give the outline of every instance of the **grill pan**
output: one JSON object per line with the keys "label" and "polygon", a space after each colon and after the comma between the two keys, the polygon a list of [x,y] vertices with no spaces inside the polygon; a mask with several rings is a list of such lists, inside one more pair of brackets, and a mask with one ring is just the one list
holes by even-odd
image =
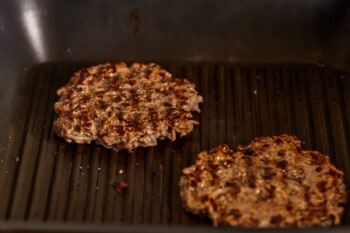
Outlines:
{"label": "grill pan", "polygon": [[[292,229],[266,229],[214,228],[208,219],[188,214],[182,209],[177,185],[183,168],[193,163],[198,153],[226,142],[231,148],[250,142],[253,138],[287,133],[295,135],[305,142],[304,148],[317,150],[328,155],[338,168],[344,171],[347,190],[350,194],[350,131],[350,76],[350,0],[288,1],[265,0],[253,1],[227,0],[218,1],[202,0],[176,0],[119,1],[103,0],[96,1],[4,0],[0,2],[0,232],[7,232],[231,232],[350,232],[350,205],[348,200],[341,226],[328,228]],[[157,62],[176,76],[186,78],[195,83],[204,100],[201,113],[195,116],[200,123],[191,134],[174,142],[162,141],[155,147],[138,149],[134,152],[113,152],[95,144],[79,145],[66,143],[52,132],[52,123],[56,117],[52,107],[57,98],[55,91],[67,82],[73,73],[81,68],[107,61]],[[118,192],[114,188],[120,182],[128,183],[129,189]]]}
{"label": "grill pan", "polygon": [[[349,158],[349,136],[350,110],[347,104],[350,99],[350,78],[348,73],[329,68],[308,64],[256,64],[159,62],[176,77],[185,77],[196,84],[198,90],[203,96],[202,112],[195,117],[201,122],[191,134],[174,142],[160,140],[158,147],[140,148],[131,153],[125,151],[113,152],[95,144],[81,145],[67,143],[55,135],[52,130],[52,124],[55,117],[53,105],[57,98],[55,91],[67,82],[73,73],[83,67],[93,65],[89,63],[62,63],[45,63],[32,67],[19,91],[26,94],[19,100],[22,104],[19,110],[25,119],[8,137],[12,138],[11,144],[7,145],[6,153],[1,155],[0,168],[0,218],[3,223],[10,224],[17,222],[88,224],[146,225],[205,226],[212,230],[210,222],[206,219],[188,214],[182,209],[179,194],[178,182],[183,168],[192,164],[200,151],[209,149],[221,143],[225,143],[234,148],[241,143],[245,144],[255,137],[278,135],[284,133],[295,135],[305,142],[304,148],[317,150],[328,155],[338,168],[344,171],[346,185],[349,192],[350,165]],[[350,212],[348,202],[342,223],[345,227],[349,225]],[[117,192],[114,185],[123,182],[128,183],[129,189]]]}

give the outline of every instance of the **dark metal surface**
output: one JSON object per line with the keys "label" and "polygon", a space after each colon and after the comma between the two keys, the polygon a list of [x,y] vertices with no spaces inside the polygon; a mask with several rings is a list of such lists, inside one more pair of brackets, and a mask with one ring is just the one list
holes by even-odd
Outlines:
{"label": "dark metal surface", "polygon": [[[0,6],[0,230],[10,231],[25,221],[22,230],[33,231],[34,223],[46,222],[50,225],[39,225],[41,230],[82,231],[89,229],[69,224],[132,224],[133,228],[120,228],[119,231],[162,231],[167,225],[196,226],[205,224],[206,230],[212,230],[208,221],[183,213],[179,200],[177,182],[183,167],[193,162],[197,152],[224,142],[233,147],[240,143],[248,143],[253,137],[283,133],[294,133],[306,142],[305,146],[329,154],[338,167],[345,171],[346,181],[349,190],[350,165],[349,158],[350,96],[349,92],[350,50],[350,0],[292,0],[269,0],[251,1],[229,0],[162,1],[152,0],[140,1],[88,0],[64,1],[44,0],[2,0]],[[162,61],[173,73],[196,82],[205,100],[202,113],[198,116],[201,123],[189,136],[174,143],[160,142],[158,147],[141,149],[132,154],[111,152],[93,144],[82,146],[67,144],[52,134],[51,127],[54,116],[52,105],[56,101],[55,90],[66,82],[72,73],[83,66],[111,60],[118,61]],[[350,216],[348,204],[344,219],[344,228],[332,228],[332,232],[345,232],[349,230]],[[127,191],[118,193],[113,190],[113,183],[125,180],[130,185]],[[281,63],[314,64],[320,65],[285,65]],[[348,72],[340,72],[328,67],[335,67]],[[145,223],[148,227],[143,228],[138,226]],[[173,231],[186,231],[180,227]],[[268,62],[276,65],[261,65]],[[97,231],[107,231],[97,227]],[[49,224],[58,222],[59,226]],[[178,63],[168,61],[183,61]]]}
{"label": "dark metal surface", "polygon": [[[193,163],[198,152],[214,147],[220,143],[226,143],[233,148],[241,143],[249,143],[251,139],[261,136],[269,136],[287,133],[300,137],[305,143],[304,148],[317,150],[330,156],[332,160],[345,174],[345,182],[349,191],[350,172],[349,141],[350,108],[348,104],[350,99],[350,74],[325,67],[303,64],[256,65],[250,64],[214,63],[160,63],[177,77],[184,77],[195,83],[204,100],[201,114],[197,115],[200,125],[189,135],[174,142],[160,141],[158,146],[149,148],[141,148],[132,153],[124,151],[116,153],[93,144],[89,145],[70,144],[55,136],[51,128],[55,115],[52,107],[57,98],[55,92],[57,88],[65,84],[73,73],[83,67],[92,64],[82,63],[44,63],[31,68],[18,90],[17,100],[22,105],[13,113],[22,115],[23,120],[8,136],[11,140],[11,144],[1,145],[3,152],[0,157],[0,220],[5,223],[26,221],[36,223],[97,223],[161,225],[207,226],[211,229],[209,221],[186,213],[182,208],[179,195],[178,182],[183,168]],[[129,189],[118,192],[114,189],[114,184],[122,181],[129,184]],[[343,226],[349,226],[350,213],[348,204],[343,220]]]}

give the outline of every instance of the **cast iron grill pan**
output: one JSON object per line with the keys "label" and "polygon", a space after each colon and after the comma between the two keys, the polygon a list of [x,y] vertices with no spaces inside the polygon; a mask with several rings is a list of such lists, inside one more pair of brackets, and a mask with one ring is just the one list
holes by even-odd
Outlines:
{"label": "cast iron grill pan", "polygon": [[[296,135],[305,142],[304,148],[317,150],[330,156],[332,161],[345,173],[345,181],[349,193],[350,171],[349,143],[350,139],[350,74],[327,67],[308,64],[255,64],[163,62],[159,63],[177,77],[184,77],[196,84],[199,92],[203,97],[202,112],[196,116],[200,123],[191,134],[174,142],[160,141],[157,147],[140,148],[131,154],[125,151],[113,152],[95,144],[85,145],[70,144],[57,137],[52,130],[52,123],[56,116],[53,110],[53,104],[57,101],[56,90],[67,82],[74,72],[80,69],[98,63],[43,63],[32,68],[18,90],[20,103],[24,121],[18,123],[18,127],[10,133],[11,143],[0,146],[5,153],[0,155],[0,222],[7,223],[15,222],[56,223],[93,223],[164,225],[179,225],[190,226],[197,225],[212,226],[209,220],[204,218],[193,216],[182,209],[179,194],[178,182],[183,168],[193,163],[199,152],[216,146],[221,143],[227,143],[231,148],[248,143],[255,137],[276,135],[284,133]],[[350,225],[350,204],[347,204],[342,223],[345,227]],[[113,188],[120,182],[128,183],[128,189],[118,192]]]}

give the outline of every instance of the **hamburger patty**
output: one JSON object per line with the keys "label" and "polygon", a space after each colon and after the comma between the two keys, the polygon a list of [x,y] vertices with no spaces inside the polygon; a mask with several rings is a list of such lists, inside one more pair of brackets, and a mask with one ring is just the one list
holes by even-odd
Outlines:
{"label": "hamburger patty", "polygon": [[295,137],[286,135],[258,138],[246,146],[239,145],[237,153],[229,149],[227,145],[221,145],[214,149],[200,153],[194,165],[183,169],[183,174],[179,183],[181,197],[186,210],[196,214],[208,215],[215,225],[225,225],[251,227],[280,227],[295,226],[302,227],[319,225],[326,226],[339,224],[343,210],[342,204],[346,203],[346,193],[343,181],[343,173],[331,164],[329,157],[321,154],[316,151],[302,150],[300,141]]}
{"label": "hamburger patty", "polygon": [[171,74],[156,64],[146,64],[134,63],[129,67],[124,63],[107,63],[83,69],[75,73],[68,83],[57,91],[60,100],[53,105],[58,117],[54,124],[54,131],[68,142],[87,143],[93,141],[116,151],[124,149],[131,150],[138,147],[153,146],[157,144],[157,139],[168,139],[175,141],[177,132],[181,137],[189,133],[198,122],[193,119],[192,111],[200,112],[199,105],[203,100],[195,89],[195,85],[185,79],[173,78]]}

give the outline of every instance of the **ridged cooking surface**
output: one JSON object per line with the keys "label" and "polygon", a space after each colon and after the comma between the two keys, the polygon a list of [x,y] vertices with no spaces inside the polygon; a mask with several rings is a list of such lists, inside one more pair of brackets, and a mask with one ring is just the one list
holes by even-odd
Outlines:
{"label": "ridged cooking surface", "polygon": [[[177,77],[186,78],[197,85],[197,90],[204,97],[204,102],[201,106],[202,112],[195,117],[201,122],[191,134],[175,142],[160,141],[157,147],[141,148],[132,153],[124,151],[116,153],[96,145],[79,145],[66,143],[52,132],[52,123],[55,118],[53,103],[57,101],[56,90],[67,82],[73,73],[81,68],[93,64],[71,63],[47,63],[33,67],[23,81],[18,99],[24,119],[8,136],[11,143],[0,145],[0,151],[5,151],[0,156],[0,221],[31,221],[66,222],[154,224],[211,225],[209,221],[187,214],[181,207],[178,184],[182,169],[192,164],[200,151],[225,143],[234,148],[239,144],[249,143],[254,137],[275,135],[286,133],[295,135],[305,142],[304,148],[317,150],[329,155],[338,168],[344,171],[348,192],[350,179],[350,79],[347,73],[343,73],[329,68],[311,65],[292,65],[288,64],[270,65],[232,64],[222,63],[159,63]],[[350,225],[350,206],[348,203],[343,219],[343,225]],[[118,192],[113,188],[121,181],[128,184],[129,189]]]}

